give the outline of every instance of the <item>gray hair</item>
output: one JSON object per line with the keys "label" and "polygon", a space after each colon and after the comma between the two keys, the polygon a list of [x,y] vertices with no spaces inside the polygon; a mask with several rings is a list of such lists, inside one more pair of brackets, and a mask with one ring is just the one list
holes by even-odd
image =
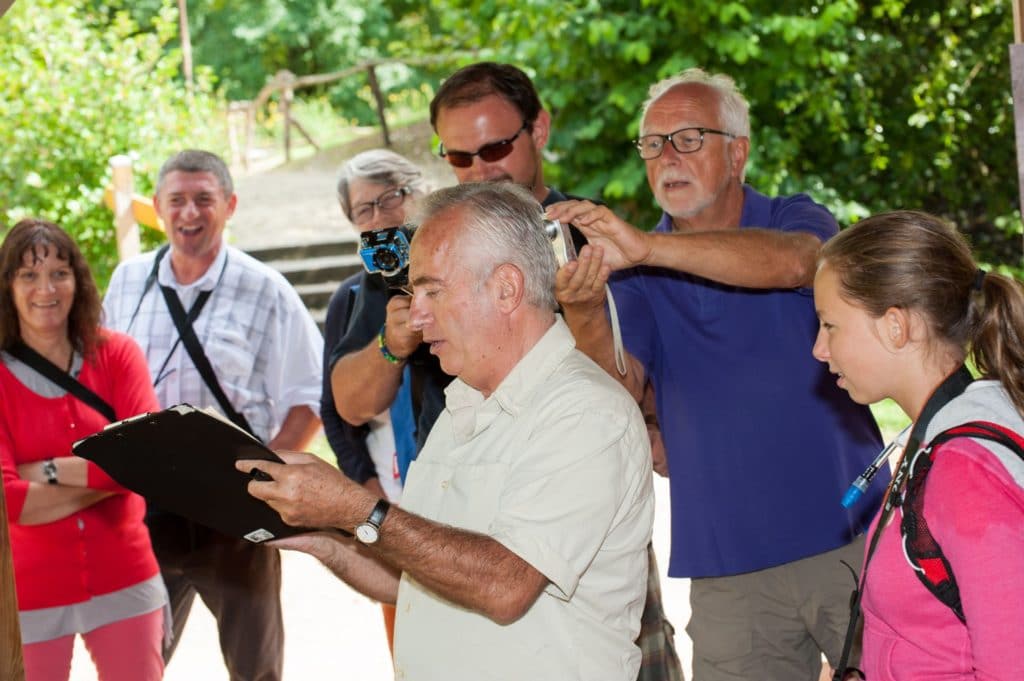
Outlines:
{"label": "gray hair", "polygon": [[700,84],[710,87],[718,94],[720,123],[724,131],[740,137],[750,137],[749,105],[737,88],[735,82],[730,76],[723,74],[710,74],[698,67],[693,67],[671,77],[661,80],[650,87],[648,94],[648,98],[643,105],[641,120],[641,135],[650,108],[655,102],[672,89],[685,84]]}
{"label": "gray hair", "polygon": [[554,311],[557,307],[554,296],[554,286],[557,264],[551,242],[546,234],[542,208],[535,198],[526,188],[508,182],[463,183],[439,190],[427,196],[422,207],[421,224],[450,209],[465,207],[469,212],[465,233],[459,237],[472,246],[473,266],[481,281],[501,264],[512,264],[524,274],[525,302],[535,307]]}
{"label": "gray hair", "polygon": [[234,194],[232,177],[226,164],[219,156],[209,151],[194,149],[186,149],[170,157],[161,167],[158,176],[155,193],[159,194],[166,176],[172,172],[178,171],[190,173],[205,172],[213,174],[217,180],[226,198],[230,198]]}
{"label": "gray hair", "polygon": [[337,196],[342,210],[346,217],[351,218],[350,186],[354,180],[364,180],[375,184],[391,186],[407,186],[417,192],[422,193],[426,191],[426,185],[419,167],[401,155],[386,149],[373,149],[355,155],[341,166],[337,183]]}

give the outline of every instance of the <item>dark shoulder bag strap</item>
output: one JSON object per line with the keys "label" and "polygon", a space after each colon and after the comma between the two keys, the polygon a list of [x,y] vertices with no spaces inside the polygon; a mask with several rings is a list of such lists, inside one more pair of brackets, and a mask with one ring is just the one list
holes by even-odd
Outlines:
{"label": "dark shoulder bag strap", "polygon": [[243,415],[234,408],[223,391],[210,362],[204,351],[192,326],[192,321],[196,318],[208,299],[212,291],[202,291],[187,316],[176,292],[169,287],[159,286],[178,332],[189,355],[207,386],[213,394],[224,414],[234,423],[249,433],[256,437],[250,425]]}
{"label": "dark shoulder bag strap", "polygon": [[170,248],[169,244],[165,244],[156,251],[153,265],[144,283],[143,289],[136,306],[130,318],[126,329],[130,330],[140,310],[143,300],[157,279],[159,266],[161,261],[165,256]]}
{"label": "dark shoulder bag strap", "polygon": [[114,409],[104,400],[68,373],[63,371],[51,362],[31,348],[19,341],[7,351],[44,377],[65,390],[112,422],[117,421]]}

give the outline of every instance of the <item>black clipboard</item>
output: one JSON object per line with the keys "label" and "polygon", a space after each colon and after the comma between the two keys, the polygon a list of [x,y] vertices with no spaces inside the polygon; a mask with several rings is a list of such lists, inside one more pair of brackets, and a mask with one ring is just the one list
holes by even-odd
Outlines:
{"label": "black clipboard", "polygon": [[238,459],[258,459],[284,463],[275,453],[249,434],[221,417],[182,403],[161,411],[140,415],[110,424],[105,429],[74,443],[72,449],[74,454],[94,462],[122,486],[145,497],[155,507],[177,514],[230,536],[244,538],[255,543],[314,531],[310,528],[293,527],[284,523],[279,514],[264,502],[251,496],[246,489],[251,476],[235,469],[234,464]]}

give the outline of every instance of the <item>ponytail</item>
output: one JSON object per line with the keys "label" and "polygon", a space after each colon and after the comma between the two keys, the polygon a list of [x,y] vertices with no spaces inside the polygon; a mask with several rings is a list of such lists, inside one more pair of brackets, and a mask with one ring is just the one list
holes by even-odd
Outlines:
{"label": "ponytail", "polygon": [[979,372],[985,377],[999,380],[1005,388],[1018,412],[1024,417],[1024,337],[1024,292],[1020,283],[1005,276],[991,273],[985,275],[980,292],[976,296],[977,319],[970,348],[970,353]]}

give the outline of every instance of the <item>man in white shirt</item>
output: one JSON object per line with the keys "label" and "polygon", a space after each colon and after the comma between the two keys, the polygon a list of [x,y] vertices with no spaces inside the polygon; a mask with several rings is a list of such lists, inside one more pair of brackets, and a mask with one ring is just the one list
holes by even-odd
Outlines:
{"label": "man in white shirt", "polygon": [[[104,302],[107,326],[134,336],[146,355],[157,396],[163,407],[186,403],[199,407],[213,406],[274,449],[304,449],[319,427],[322,339],[310,315],[289,283],[276,271],[223,242],[223,230],[238,201],[225,162],[210,152],[188,149],[170,158],[161,168],[153,202],[167,230],[169,246],[121,263],[113,274]],[[280,681],[282,672],[283,634],[280,599],[280,557],[276,549],[223,535],[152,507],[147,517],[154,548],[170,594],[175,636],[164,657],[170,660],[197,592],[217,619],[223,655],[232,681]],[[183,320],[173,320],[175,306]]]}
{"label": "man in white shirt", "polygon": [[262,469],[274,480],[250,482],[249,492],[271,504],[289,524],[354,531],[359,543],[331,532],[292,537],[279,545],[311,552],[357,589],[382,600],[397,601],[395,664],[397,679],[635,679],[642,655],[635,643],[646,592],[647,556],[654,511],[649,444],[645,424],[634,400],[575,347],[572,335],[557,313],[552,291],[557,264],[543,226],[541,207],[525,188],[506,183],[462,184],[427,196],[424,217],[412,243],[410,273],[413,290],[409,324],[420,332],[446,372],[457,377],[446,391],[446,405],[408,474],[402,508],[392,507],[312,455],[284,453],[286,464],[238,461],[239,470]]}

